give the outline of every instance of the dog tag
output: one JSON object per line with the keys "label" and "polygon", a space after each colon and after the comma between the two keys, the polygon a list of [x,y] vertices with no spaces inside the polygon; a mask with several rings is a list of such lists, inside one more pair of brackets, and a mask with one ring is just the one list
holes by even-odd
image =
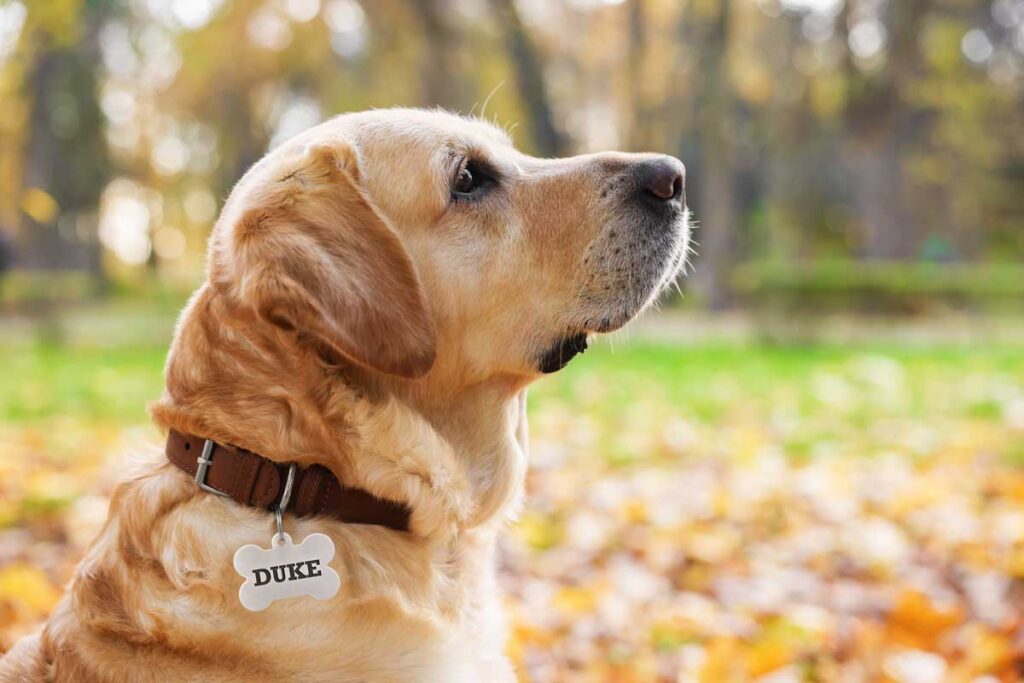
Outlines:
{"label": "dog tag", "polygon": [[313,533],[296,546],[287,532],[273,535],[270,550],[252,544],[246,545],[236,551],[233,562],[235,570],[246,580],[239,589],[239,600],[246,609],[257,612],[265,609],[274,601],[287,598],[307,596],[320,600],[330,599],[338,592],[340,585],[339,575],[328,565],[335,553],[334,543],[326,534]]}

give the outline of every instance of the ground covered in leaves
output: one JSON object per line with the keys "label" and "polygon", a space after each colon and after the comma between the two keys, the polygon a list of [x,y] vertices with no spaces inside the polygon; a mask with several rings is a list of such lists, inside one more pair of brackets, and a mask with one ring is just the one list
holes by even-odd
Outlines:
{"label": "ground covered in leaves", "polygon": [[[920,350],[889,348],[677,348],[639,344],[589,352],[558,375],[541,381],[531,395],[532,462],[523,514],[502,543],[502,578],[511,624],[510,652],[526,682],[737,681],[896,681],[909,683],[1017,681],[1024,671],[1024,349]],[[106,496],[124,450],[155,441],[142,406],[159,392],[162,349],[31,348],[5,349],[5,391],[0,393],[0,650],[45,618],[75,562],[105,516]]]}

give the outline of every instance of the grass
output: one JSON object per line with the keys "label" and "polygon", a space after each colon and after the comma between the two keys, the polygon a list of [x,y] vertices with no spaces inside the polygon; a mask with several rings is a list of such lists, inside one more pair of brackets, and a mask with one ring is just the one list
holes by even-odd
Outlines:
{"label": "grass", "polygon": [[973,349],[958,347],[913,348],[886,346],[769,346],[757,347],[709,345],[685,348],[645,343],[613,351],[602,347],[577,361],[559,376],[539,382],[536,397],[556,396],[586,405],[594,402],[586,396],[599,377],[604,390],[598,397],[610,411],[621,411],[645,396],[653,395],[672,406],[712,421],[742,406],[765,409],[795,400],[802,408],[828,407],[822,382],[831,377],[852,384],[850,390],[864,392],[865,406],[870,408],[871,384],[898,382],[906,394],[900,408],[923,417],[931,411],[979,410],[979,404],[974,400],[950,401],[942,385],[954,386],[967,375],[1024,377],[1024,349],[1007,347],[999,349]]}
{"label": "grass", "polygon": [[[671,347],[659,345],[635,345],[613,351],[603,347],[577,361],[558,376],[540,381],[531,393],[531,411],[535,419],[552,410],[585,414],[597,422],[607,438],[613,458],[628,463],[657,456],[657,452],[627,444],[615,447],[620,434],[631,433],[636,422],[658,425],[677,419],[711,432],[740,429],[780,445],[787,456],[803,458],[822,453],[838,453],[862,457],[906,450],[907,435],[939,425],[959,424],[962,429],[995,434],[1006,428],[1006,421],[1021,411],[1024,381],[1024,349],[1011,347],[985,349],[957,347],[914,348],[881,346],[742,347],[728,346]],[[1024,447],[1004,439],[995,446],[999,453],[1015,461],[1024,459]],[[931,451],[923,447],[916,450],[925,456]]]}
{"label": "grass", "polygon": [[[858,443],[857,433],[883,421],[920,421],[963,420],[983,426],[1001,424],[1024,378],[1024,349],[1012,347],[988,349],[956,347],[908,348],[876,346],[751,347],[732,345],[671,346],[647,342],[613,348],[600,343],[559,374],[539,380],[531,391],[530,411],[534,419],[542,419],[548,412],[586,415],[600,424],[614,444],[618,433],[637,420],[683,418],[708,427],[742,423],[769,430],[790,418],[802,426],[784,440],[790,456],[811,456],[822,441]],[[2,347],[6,390],[0,393],[0,423],[42,426],[54,417],[113,426],[146,423],[146,404],[160,395],[165,346],[130,343],[112,346],[39,344]],[[611,447],[609,458],[631,463],[639,455],[619,453],[636,449]],[[1020,450],[1007,443],[1005,450],[1015,458]]]}
{"label": "grass", "polygon": [[146,420],[145,403],[158,397],[162,387],[162,367],[166,352],[164,347],[126,346],[107,348],[43,345],[2,348],[6,366],[4,373],[8,389],[0,394],[0,419],[10,422],[31,422],[59,416],[74,417],[86,420],[131,424]]}
{"label": "grass", "polygon": [[[890,367],[915,387],[942,384],[971,373],[1024,375],[1024,348],[972,349],[957,347],[915,348],[860,346],[749,347],[734,345],[706,345],[685,347],[646,343],[615,349],[599,344],[557,375],[544,378],[534,385],[532,410],[540,410],[550,398],[590,405],[594,401],[585,394],[600,383],[599,399],[612,411],[620,411],[645,395],[656,394],[673,405],[695,411],[709,419],[717,419],[731,407],[724,400],[742,389],[741,402],[759,404],[793,391],[805,397],[814,392],[813,382],[824,373],[849,374],[852,363],[891,362]],[[108,347],[38,344],[0,348],[5,360],[5,383],[9,388],[0,395],[0,419],[17,422],[61,415],[89,419],[134,422],[145,418],[144,404],[160,395],[166,346],[131,345]],[[919,408],[936,407],[942,397],[916,391]],[[991,403],[967,402],[964,407],[981,415],[992,411]]]}

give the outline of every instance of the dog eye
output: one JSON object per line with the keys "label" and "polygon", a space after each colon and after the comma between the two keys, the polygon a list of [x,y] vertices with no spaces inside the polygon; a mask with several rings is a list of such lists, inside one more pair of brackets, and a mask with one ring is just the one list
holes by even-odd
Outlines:
{"label": "dog eye", "polygon": [[471,171],[468,167],[462,167],[459,172],[454,185],[454,191],[458,194],[471,194],[477,185],[477,181]]}
{"label": "dog eye", "polygon": [[495,183],[495,179],[478,163],[472,160],[467,160],[460,166],[452,185],[453,199],[472,199],[478,196],[489,187]]}

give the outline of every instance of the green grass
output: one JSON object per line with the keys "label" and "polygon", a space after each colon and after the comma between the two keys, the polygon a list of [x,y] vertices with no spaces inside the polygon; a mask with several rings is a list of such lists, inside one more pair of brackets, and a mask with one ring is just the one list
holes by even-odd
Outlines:
{"label": "green grass", "polygon": [[[792,394],[804,407],[817,404],[815,386],[825,377],[835,377],[850,384],[859,397],[870,401],[872,384],[898,380],[913,401],[911,407],[922,412],[947,404],[948,395],[965,376],[1004,377],[1009,382],[1024,382],[1024,348],[975,349],[960,347],[913,348],[884,346],[808,346],[804,347],[715,345],[691,347],[639,344],[613,350],[603,346],[590,352],[553,378],[542,380],[535,394],[539,397],[553,396],[589,405],[590,380],[599,379],[602,386],[601,399],[611,410],[622,410],[645,396],[655,395],[673,405],[715,420],[738,404],[761,405]],[[989,398],[975,402],[962,397],[965,409],[990,413],[993,409]]]}
{"label": "green grass", "polygon": [[[910,348],[814,346],[810,347],[674,346],[651,344],[620,345],[614,349],[600,343],[559,374],[539,380],[530,394],[533,414],[553,407],[586,412],[604,420],[620,420],[640,410],[673,411],[702,422],[713,423],[743,415],[768,418],[775,412],[795,412],[804,417],[830,416],[844,427],[863,425],[884,415],[924,418],[954,417],[983,420],[1001,420],[1006,397],[1024,384],[1024,349]],[[146,421],[145,405],[161,393],[165,346],[131,344],[109,347],[38,345],[0,346],[4,359],[4,391],[0,392],[0,420],[16,423],[37,421],[57,416],[126,424]]]}
{"label": "green grass", "polygon": [[31,422],[54,417],[72,417],[96,421],[131,424],[147,420],[145,405],[159,396],[163,384],[162,369],[167,348],[148,346],[121,346],[106,348],[41,345],[0,347],[4,360],[4,382],[6,389],[0,393],[0,420],[11,422]]}
{"label": "green grass", "polygon": [[[590,422],[582,429],[597,432],[598,451],[613,464],[627,465],[649,461],[671,462],[681,453],[756,456],[760,447],[778,448],[789,457],[801,459],[827,454],[869,457],[901,452],[924,458],[963,444],[1018,462],[1024,459],[1024,450],[1009,435],[1009,422],[1018,419],[1024,394],[1024,349],[900,348],[879,346],[747,347],[730,346],[672,347],[653,345],[634,345],[616,350],[597,348],[556,376],[539,381],[530,394],[532,421],[543,420],[550,413],[578,416]],[[702,443],[679,446],[667,445],[666,430],[680,429]]]}

